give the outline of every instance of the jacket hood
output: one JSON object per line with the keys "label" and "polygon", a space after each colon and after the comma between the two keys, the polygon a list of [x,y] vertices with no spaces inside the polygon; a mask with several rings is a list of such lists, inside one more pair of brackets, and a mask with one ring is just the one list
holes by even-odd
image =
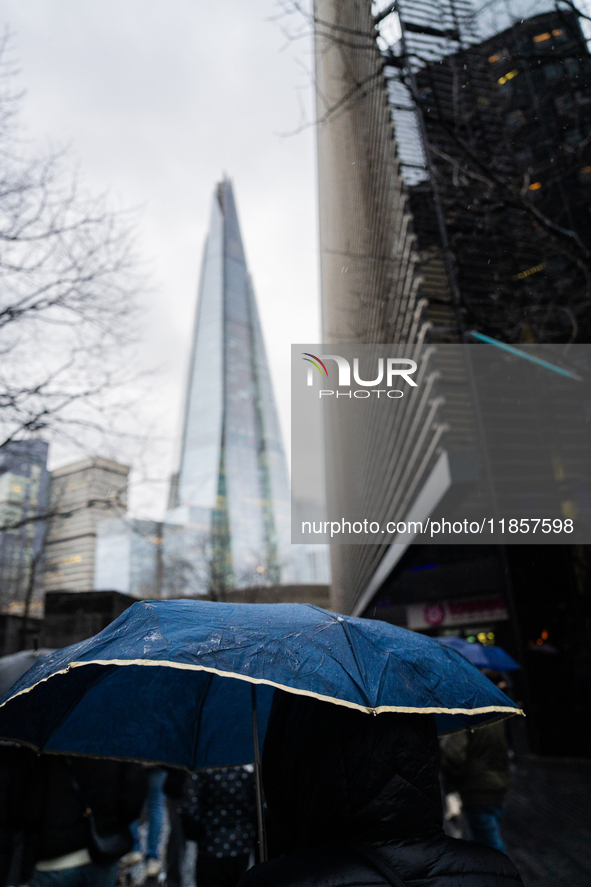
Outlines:
{"label": "jacket hood", "polygon": [[276,691],[263,752],[263,778],[266,798],[272,821],[285,850],[289,852],[335,841],[387,842],[429,834],[442,828],[442,809],[438,770],[439,751],[435,722],[432,715],[385,713],[374,716],[338,705]]}

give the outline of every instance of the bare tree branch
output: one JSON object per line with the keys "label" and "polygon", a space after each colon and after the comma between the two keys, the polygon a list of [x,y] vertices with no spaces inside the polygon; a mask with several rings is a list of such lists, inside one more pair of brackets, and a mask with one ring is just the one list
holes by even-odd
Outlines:
{"label": "bare tree branch", "polygon": [[50,433],[62,423],[76,423],[78,406],[90,404],[133,376],[123,364],[129,361],[129,346],[135,340],[132,321],[136,314],[136,296],[140,281],[131,225],[133,214],[111,211],[106,197],[90,197],[79,184],[77,175],[69,173],[65,150],[37,156],[18,141],[18,112],[22,97],[11,90],[10,77],[13,67],[8,56],[11,47],[7,33],[0,43],[0,352],[4,357],[0,372],[0,445],[40,431]]}

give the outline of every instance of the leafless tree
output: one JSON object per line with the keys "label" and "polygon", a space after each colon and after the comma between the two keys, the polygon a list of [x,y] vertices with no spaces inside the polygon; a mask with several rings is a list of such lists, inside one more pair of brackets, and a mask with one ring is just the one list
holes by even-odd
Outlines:
{"label": "leafless tree", "polygon": [[[131,379],[137,376],[132,348],[137,291],[141,280],[132,235],[133,215],[111,209],[107,197],[94,197],[84,190],[65,150],[39,149],[26,138],[18,117],[24,96],[13,88],[18,74],[13,60],[10,34],[0,40],[0,447],[39,436],[51,442],[61,439],[68,447],[94,446],[115,429]],[[16,602],[24,607],[25,627],[38,586],[38,574],[43,554],[39,526],[73,516],[57,502],[20,512],[8,501],[0,503],[0,552],[22,545],[18,559],[20,575],[8,582],[12,567],[5,563],[0,607]],[[103,507],[95,501],[81,504],[80,508]],[[112,510],[113,502],[104,502],[106,515]]]}
{"label": "leafless tree", "polygon": [[[162,592],[165,597],[170,598],[203,596],[207,594],[210,587],[211,565],[212,558],[208,532],[196,530],[182,526],[166,528],[163,534],[162,569]],[[224,599],[216,597],[212,599]]]}
{"label": "leafless tree", "polygon": [[[27,646],[30,621],[35,603],[40,601],[40,575],[46,553],[45,540],[50,529],[86,511],[103,512],[105,520],[121,513],[125,506],[125,493],[121,491],[112,491],[109,495],[90,498],[68,507],[57,495],[43,510],[31,509],[21,515],[11,514],[5,503],[0,502],[0,557],[4,562],[0,564],[0,612],[11,611],[24,618],[20,629],[22,649]],[[18,560],[11,564],[10,548],[16,546],[21,550]]]}
{"label": "leafless tree", "polygon": [[131,340],[131,323],[138,280],[129,216],[111,210],[105,197],[95,198],[87,194],[69,167],[67,154],[60,150],[40,153],[23,140],[18,117],[22,96],[14,92],[9,40],[6,36],[0,46],[0,444],[36,434],[73,433],[75,425],[98,429],[113,387],[130,378],[130,359],[125,347]]}
{"label": "leafless tree", "polygon": [[[166,597],[203,596],[212,601],[223,601],[231,599],[232,592],[242,588],[263,587],[277,583],[277,566],[274,560],[269,563],[269,558],[256,553],[250,554],[249,562],[238,569],[232,565],[229,546],[221,544],[216,534],[187,527],[168,527],[163,535],[165,540],[162,562],[162,585]],[[172,538],[178,533],[177,539]]]}

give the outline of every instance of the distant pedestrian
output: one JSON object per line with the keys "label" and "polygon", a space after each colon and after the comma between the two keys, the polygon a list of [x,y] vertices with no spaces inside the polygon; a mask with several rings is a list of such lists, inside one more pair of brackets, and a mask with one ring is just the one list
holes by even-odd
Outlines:
{"label": "distant pedestrian", "polygon": [[196,887],[235,887],[248,867],[256,838],[256,810],[254,777],[252,765],[211,769],[192,773],[188,781],[182,815],[186,838],[197,841]]}
{"label": "distant pedestrian", "polygon": [[[504,808],[504,802],[510,781],[509,745],[507,740],[505,720],[476,729],[443,737],[440,742],[442,758],[441,763],[442,776],[446,784],[459,793],[462,804],[465,837],[506,852],[500,826]],[[482,669],[483,673],[504,692],[508,691],[506,674],[490,669]]]}
{"label": "distant pedestrian", "polygon": [[375,716],[323,701],[276,691],[263,751],[263,777],[267,806],[280,843],[274,852],[286,854],[249,870],[239,887],[360,887],[391,884],[437,887],[515,887],[523,883],[509,858],[499,851],[444,835],[442,827],[443,817],[438,769],[439,753],[435,720],[432,715],[385,713]]}
{"label": "distant pedestrian", "polygon": [[441,737],[441,766],[446,785],[459,793],[462,803],[462,811],[468,833],[466,837],[505,852],[505,847],[500,828],[505,796],[510,782],[509,753],[504,721],[489,725],[485,725],[472,731],[466,731]]}
{"label": "distant pedestrian", "polygon": [[143,853],[139,830],[141,822],[141,817],[130,825],[133,838],[133,849],[122,859],[123,865],[130,866],[138,864],[145,858],[145,877],[150,878],[157,878],[162,868],[160,857],[160,845],[164,820],[165,796],[163,789],[167,774],[164,769],[157,767],[152,767],[147,770],[148,776],[148,792],[144,806],[143,817],[147,828],[145,854]]}

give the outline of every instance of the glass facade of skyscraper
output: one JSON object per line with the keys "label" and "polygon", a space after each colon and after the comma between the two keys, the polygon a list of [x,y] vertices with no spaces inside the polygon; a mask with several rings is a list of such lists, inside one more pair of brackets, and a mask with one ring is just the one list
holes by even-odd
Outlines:
{"label": "glass facade of skyscraper", "polygon": [[231,182],[225,180],[216,186],[204,255],[187,391],[176,506],[186,510],[189,525],[191,509],[207,510],[211,516],[206,558],[212,585],[224,588],[293,581],[290,535],[290,509],[288,476],[273,392],[253,288],[246,263]]}

